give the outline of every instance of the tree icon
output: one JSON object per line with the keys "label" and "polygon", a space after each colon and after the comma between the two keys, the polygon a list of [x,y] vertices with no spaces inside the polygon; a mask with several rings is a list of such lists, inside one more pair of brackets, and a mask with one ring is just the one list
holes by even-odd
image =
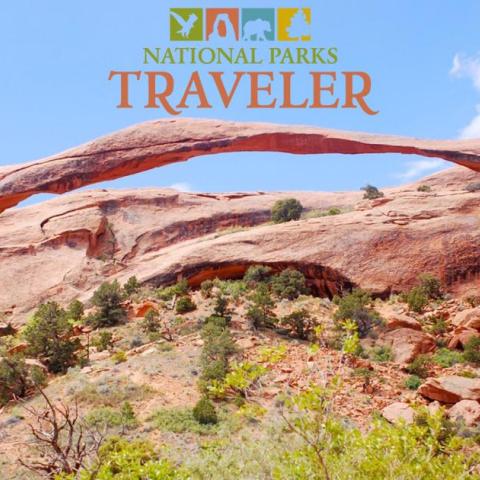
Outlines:
{"label": "tree icon", "polygon": [[287,29],[289,39],[294,40],[300,40],[304,37],[310,36],[310,24],[307,19],[307,16],[304,9],[297,9],[296,13],[291,17],[290,23]]}

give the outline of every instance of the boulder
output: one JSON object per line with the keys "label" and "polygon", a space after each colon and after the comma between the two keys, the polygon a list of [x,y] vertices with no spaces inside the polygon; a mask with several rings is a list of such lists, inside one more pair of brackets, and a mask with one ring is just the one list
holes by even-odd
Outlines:
{"label": "boulder", "polygon": [[460,328],[455,331],[453,335],[449,341],[448,346],[449,349],[455,349],[460,348],[465,346],[471,338],[480,337],[480,333],[478,331],[471,328],[462,329]]}
{"label": "boulder", "polygon": [[385,419],[392,423],[397,423],[403,421],[408,424],[413,423],[415,415],[415,411],[406,403],[402,402],[396,402],[382,409],[382,414]]}
{"label": "boulder", "polygon": [[480,405],[477,401],[471,400],[462,400],[455,404],[448,412],[448,416],[452,419],[458,421],[463,421],[466,426],[473,426],[477,424],[480,420]]}
{"label": "boulder", "polygon": [[408,363],[412,361],[420,354],[432,352],[436,347],[434,339],[432,336],[423,332],[409,328],[400,328],[384,334],[380,341],[385,344],[391,347],[394,357],[394,361],[398,363]]}
{"label": "boulder", "polygon": [[394,314],[386,320],[386,328],[389,330],[395,330],[401,328],[408,328],[419,331],[422,330],[422,326],[420,322],[413,318],[409,316],[402,314]]}
{"label": "boulder", "polygon": [[442,403],[454,404],[463,400],[480,400],[480,379],[474,379],[453,375],[434,378],[430,378],[419,387],[418,392],[425,397],[433,400],[437,400]]}
{"label": "boulder", "polygon": [[452,321],[452,324],[457,327],[460,327],[477,330],[480,330],[480,307],[475,307],[477,308],[472,308],[461,311],[457,313]]}

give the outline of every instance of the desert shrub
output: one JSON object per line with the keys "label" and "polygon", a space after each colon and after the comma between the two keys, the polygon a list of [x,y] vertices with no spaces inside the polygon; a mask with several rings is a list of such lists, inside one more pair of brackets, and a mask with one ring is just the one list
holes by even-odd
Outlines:
{"label": "desert shrub", "polygon": [[231,319],[229,307],[229,301],[226,297],[221,294],[216,296],[214,304],[214,310],[213,315],[218,317],[222,317],[226,319],[227,323],[229,323]]}
{"label": "desert shrub", "polygon": [[274,323],[275,316],[272,310],[274,303],[271,297],[269,289],[267,285],[261,282],[252,293],[249,298],[250,303],[246,313],[246,317],[250,322],[253,328],[271,327]]}
{"label": "desert shrub", "polygon": [[59,306],[56,302],[49,302],[40,306],[23,331],[23,335],[29,346],[27,352],[34,357],[38,358],[46,364],[50,372],[55,373],[63,373],[77,362],[76,352],[80,347],[80,340],[70,338],[72,331],[72,326],[68,321],[66,311]]}
{"label": "desert shrub", "polygon": [[97,313],[90,317],[87,322],[95,328],[109,327],[114,326],[124,321],[126,317],[126,313],[121,304],[123,299],[122,290],[119,283],[116,280],[110,283],[105,282],[95,291],[92,300],[93,305],[97,307]]}
{"label": "desert shrub", "polygon": [[188,294],[189,290],[188,280],[184,279],[173,285],[163,288],[157,290],[157,296],[162,300],[167,301],[171,300],[176,296],[184,296]]}
{"label": "desert shrub", "polygon": [[476,364],[480,364],[480,337],[473,337],[464,345],[464,351],[463,355],[465,360],[472,363]]}
{"label": "desert shrub", "polygon": [[286,325],[291,328],[291,329],[298,338],[303,339],[307,339],[313,332],[314,326],[315,328],[315,323],[311,315],[304,309],[300,309],[302,310],[297,310],[282,318],[280,322],[281,324]]}
{"label": "desert shrub", "polygon": [[472,193],[475,192],[480,191],[480,182],[474,182],[466,185],[465,190]]}
{"label": "desert shrub", "polygon": [[94,338],[92,343],[96,348],[99,352],[111,349],[113,346],[113,334],[107,330],[103,330],[95,337]]}
{"label": "desert shrub", "polygon": [[300,295],[308,293],[305,277],[301,272],[291,268],[287,268],[280,273],[274,276],[271,281],[271,287],[274,294],[281,298],[292,300],[296,299]]}
{"label": "desert shrub", "polygon": [[203,298],[209,298],[212,296],[212,292],[215,285],[214,281],[209,279],[204,281],[203,281],[200,286],[200,290]]}
{"label": "desert shrub", "polygon": [[402,298],[408,305],[409,309],[417,313],[421,313],[428,304],[428,298],[424,291],[421,287],[418,286],[413,288],[408,292],[403,295]]}
{"label": "desert shrub", "polygon": [[422,380],[419,376],[415,375],[410,375],[405,381],[404,383],[405,387],[411,390],[417,390],[420,386],[422,384]]}
{"label": "desert shrub", "polygon": [[375,325],[379,325],[381,322],[379,315],[372,309],[368,307],[372,300],[370,294],[360,289],[354,289],[352,292],[347,294],[342,297],[334,296],[334,301],[338,306],[338,308],[334,315],[334,319],[337,324],[341,326],[344,321],[351,320],[356,323],[360,338],[364,338]]}
{"label": "desert shrub", "polygon": [[366,186],[361,189],[365,192],[363,198],[369,200],[371,200],[379,198],[384,197],[384,193],[380,191],[377,187],[367,184]]}
{"label": "desert shrub", "polygon": [[122,350],[118,350],[112,355],[112,359],[115,364],[118,364],[126,362],[128,358],[127,357],[126,353]]}
{"label": "desert shrub", "polygon": [[212,402],[206,397],[202,397],[195,406],[192,411],[194,419],[202,425],[215,424],[218,422],[218,419],[215,408]]}
{"label": "desert shrub", "polygon": [[0,407],[7,403],[12,399],[16,397],[21,398],[25,397],[29,392],[33,390],[35,386],[43,386],[46,382],[46,377],[41,368],[35,366],[31,367],[27,366],[23,357],[24,356],[18,355],[0,357]]}
{"label": "desert shrub", "polygon": [[358,327],[357,323],[352,320],[345,320],[342,324],[343,334],[341,340],[341,349],[344,354],[357,357],[362,355],[364,353],[360,341],[360,337],[358,331]]}
{"label": "desert shrub", "polygon": [[127,401],[123,403],[123,404],[120,410],[110,407],[99,407],[92,410],[86,415],[85,420],[86,424],[91,427],[95,427],[101,430],[107,428],[121,427],[122,430],[135,428],[138,424],[132,405]]}
{"label": "desert shrub", "polygon": [[474,308],[478,306],[480,306],[480,296],[478,295],[469,295],[465,297],[464,300],[470,307]]}
{"label": "desert shrub", "polygon": [[427,185],[420,185],[417,189],[418,192],[431,192],[431,187]]}
{"label": "desert shrub", "polygon": [[443,297],[442,289],[440,280],[436,277],[427,273],[419,275],[420,287],[429,299],[439,299]]}
{"label": "desert shrub", "polygon": [[191,312],[195,310],[196,309],[196,305],[193,301],[189,296],[183,296],[178,299],[176,303],[175,308],[176,313],[181,314],[183,314]]}
{"label": "desert shrub", "polygon": [[75,322],[79,322],[83,317],[84,313],[84,307],[83,303],[78,300],[73,300],[69,305],[67,311],[67,317],[71,320]]}
{"label": "desert shrub", "polygon": [[146,333],[150,333],[158,331],[161,326],[160,317],[158,312],[154,309],[150,309],[145,315],[144,319],[141,323],[141,327],[142,331]]}
{"label": "desert shrub", "polygon": [[427,330],[431,333],[435,335],[440,335],[446,333],[448,330],[448,326],[446,322],[443,318],[435,316],[430,317],[425,320],[431,324],[427,326]]}
{"label": "desert shrub", "polygon": [[413,375],[416,375],[421,378],[426,378],[429,373],[429,367],[431,363],[430,357],[425,354],[421,354],[416,357],[406,368],[407,372]]}
{"label": "desert shrub", "polygon": [[302,205],[297,199],[291,198],[279,200],[273,205],[271,212],[271,220],[275,223],[282,223],[300,219],[303,209]]}
{"label": "desert shrub", "polygon": [[159,457],[151,443],[143,440],[134,440],[130,441],[117,436],[108,438],[101,447],[98,453],[98,458],[91,468],[86,468],[80,472],[80,476],[63,476],[56,480],[73,480],[78,477],[82,480],[92,479],[99,480],[144,480],[148,479],[155,480],[186,480],[187,478],[168,461]]}
{"label": "desert shrub", "polygon": [[450,350],[447,348],[441,348],[436,352],[432,358],[434,363],[444,368],[450,367],[458,363],[461,363],[465,360],[461,352]]}
{"label": "desert shrub", "polygon": [[224,398],[228,396],[233,397],[239,396],[246,397],[250,389],[254,387],[254,386],[261,377],[267,373],[267,368],[256,363],[245,361],[247,362],[235,363],[232,365],[230,370],[226,375],[222,382],[214,380],[208,388],[209,394],[216,398]]}
{"label": "desert shrub", "polygon": [[262,265],[251,265],[247,270],[243,278],[243,279],[250,287],[254,286],[259,283],[264,282],[268,282],[270,278],[271,272],[272,271],[270,267]]}
{"label": "desert shrub", "polygon": [[212,423],[200,423],[194,416],[192,408],[181,408],[163,408],[154,413],[152,417],[155,426],[162,431],[177,433],[185,433],[208,434],[215,430],[216,424]]}
{"label": "desert shrub", "polygon": [[131,276],[124,285],[123,288],[124,292],[127,297],[129,297],[138,292],[141,286],[136,277],[137,276]]}
{"label": "desert shrub", "polygon": [[373,348],[370,353],[370,357],[375,361],[380,362],[388,362],[393,360],[393,353],[391,348],[387,346],[378,346],[374,348]]}

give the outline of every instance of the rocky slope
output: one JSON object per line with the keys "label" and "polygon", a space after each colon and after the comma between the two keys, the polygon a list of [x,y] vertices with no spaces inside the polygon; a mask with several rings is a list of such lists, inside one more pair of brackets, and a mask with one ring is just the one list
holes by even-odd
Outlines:
{"label": "rocky slope", "polygon": [[[156,284],[171,283],[185,275],[194,287],[204,279],[213,277],[234,278],[241,276],[251,263],[264,263],[278,269],[291,265],[301,270],[307,277],[315,292],[321,295],[330,295],[355,284],[381,295],[411,287],[420,273],[430,272],[440,277],[450,290],[464,294],[477,287],[480,249],[480,193],[465,192],[465,185],[479,180],[480,174],[461,168],[454,168],[410,185],[385,191],[385,197],[374,201],[363,201],[361,192],[343,193],[292,192],[283,194],[267,193],[205,194],[180,193],[173,190],[91,191],[71,194],[34,206],[6,211],[0,217],[0,270],[2,274],[0,309],[6,320],[23,323],[38,304],[50,298],[66,303],[74,298],[88,299],[95,288],[106,279],[118,278],[122,281],[135,274],[142,282]],[[314,218],[278,225],[269,224],[270,209],[276,200],[292,196],[298,198]],[[343,213],[333,216],[317,216],[331,207],[339,207]],[[417,192],[420,183],[432,187],[430,192]]]}
{"label": "rocky slope", "polygon": [[163,119],[137,125],[50,157],[27,164],[9,166],[0,168],[0,211],[16,205],[24,199],[41,192],[62,193],[105,180],[114,179],[207,154],[241,151],[275,151],[299,154],[316,153],[341,153],[345,154],[390,153],[414,154],[430,157],[438,157],[480,171],[480,139],[457,141],[426,140],[330,130],[304,126],[287,126],[268,124],[230,122],[215,120],[173,119]]}

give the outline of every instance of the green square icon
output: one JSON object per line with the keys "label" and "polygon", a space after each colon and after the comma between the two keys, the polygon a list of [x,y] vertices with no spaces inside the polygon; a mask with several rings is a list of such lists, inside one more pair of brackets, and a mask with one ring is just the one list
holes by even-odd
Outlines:
{"label": "green square icon", "polygon": [[203,9],[199,8],[172,8],[169,13],[170,19],[170,40],[175,41],[203,41]]}

